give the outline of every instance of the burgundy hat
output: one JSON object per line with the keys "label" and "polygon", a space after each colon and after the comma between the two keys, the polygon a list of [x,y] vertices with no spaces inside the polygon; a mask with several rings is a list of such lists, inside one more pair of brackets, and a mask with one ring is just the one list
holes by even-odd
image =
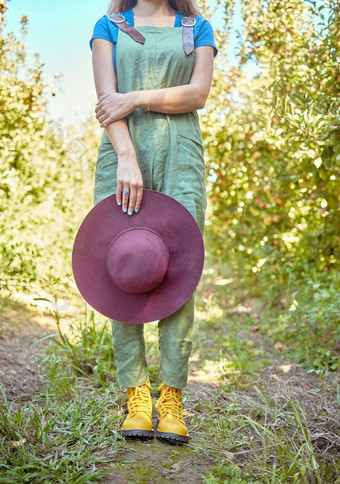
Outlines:
{"label": "burgundy hat", "polygon": [[72,255],[72,266],[75,282],[84,299],[96,310],[109,318],[128,323],[144,323],[159,320],[172,314],[185,304],[197,287],[202,273],[204,262],[204,244],[200,229],[191,213],[178,201],[164,193],[144,189],[140,213],[129,216],[117,205],[115,194],[103,199],[92,208],[81,224],[75,239]]}

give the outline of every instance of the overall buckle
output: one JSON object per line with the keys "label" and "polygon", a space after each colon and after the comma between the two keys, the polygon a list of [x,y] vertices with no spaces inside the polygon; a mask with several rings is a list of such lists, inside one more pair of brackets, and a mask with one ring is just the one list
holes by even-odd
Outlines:
{"label": "overall buckle", "polygon": [[[196,19],[194,18],[189,17],[189,18],[187,17],[185,18],[183,18],[181,22],[183,27],[193,27],[196,23]],[[190,22],[191,19],[192,23],[188,23],[186,22]]]}
{"label": "overall buckle", "polygon": [[114,23],[118,23],[116,24],[124,23],[126,20],[124,16],[118,13],[117,14],[113,14],[107,17]]}

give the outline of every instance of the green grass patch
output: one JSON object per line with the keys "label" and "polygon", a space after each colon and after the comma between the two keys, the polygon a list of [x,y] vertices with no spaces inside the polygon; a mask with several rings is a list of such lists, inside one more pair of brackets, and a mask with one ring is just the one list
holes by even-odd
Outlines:
{"label": "green grass patch", "polygon": [[[335,420],[329,425],[320,422],[315,423],[315,414],[294,398],[271,391],[264,387],[256,386],[256,397],[250,398],[241,394],[232,401],[225,392],[218,391],[208,407],[210,419],[203,410],[192,420],[200,435],[200,447],[208,449],[217,462],[203,478],[205,484],[226,483],[286,483],[295,482],[308,484],[313,483],[321,484],[333,482],[340,478],[340,467],[339,460],[333,459],[331,454],[325,454],[320,446],[331,448],[337,453],[337,441],[333,433]],[[326,423],[327,416],[325,411],[324,419]],[[339,431],[339,420],[336,424]]]}
{"label": "green grass patch", "polygon": [[86,393],[78,394],[77,397],[62,403],[46,395],[46,401],[43,405],[39,402],[33,402],[16,406],[9,404],[3,391],[0,410],[0,483],[25,482],[47,482],[51,483],[64,482],[80,483],[95,482],[107,474],[104,468],[107,463],[116,459],[126,446],[115,425],[116,419],[115,414],[118,404],[113,392],[107,389],[101,392],[88,389]]}
{"label": "green grass patch", "polygon": [[[119,475],[132,482],[164,482],[168,479],[181,479],[195,471],[204,484],[283,483],[324,484],[340,478],[340,469],[335,436],[339,431],[339,422],[334,410],[336,402],[328,400],[321,408],[316,397],[314,405],[286,393],[284,388],[266,387],[264,381],[259,379],[260,370],[275,360],[292,355],[298,360],[298,349],[315,339],[302,324],[296,310],[286,311],[292,296],[300,306],[306,308],[311,296],[304,286],[298,294],[289,289],[279,302],[274,297],[271,304],[264,305],[265,298],[256,286],[245,292],[246,285],[235,289],[232,284],[216,285],[212,294],[208,285],[197,299],[199,322],[195,343],[196,361],[192,364],[205,377],[220,385],[215,393],[210,389],[206,396],[198,399],[184,392],[184,404],[192,438],[185,448],[157,447],[156,441],[142,450],[151,460],[129,458],[132,450],[140,451],[120,437],[119,429],[125,414],[125,392],[117,387],[111,329],[108,321],[96,320],[94,312],[86,309],[66,325],[57,311],[53,312],[58,331],[38,341],[45,344],[39,356],[44,385],[29,403],[9,403],[2,391],[0,410],[0,482],[67,482],[78,483],[97,482],[106,476]],[[146,349],[151,381],[156,393],[159,375],[159,354],[156,324],[146,325]],[[303,332],[292,337],[284,320],[286,314],[292,315],[289,329]],[[323,332],[321,348],[331,353],[327,333]],[[328,286],[328,304],[336,298],[335,284]],[[337,371],[326,363],[327,369],[319,372],[324,377]],[[324,287],[314,280],[314,289],[323,294]],[[285,350],[274,349],[277,342],[284,344]],[[326,304],[318,306],[326,318]],[[317,320],[322,331],[323,325],[318,313]],[[335,318],[337,313],[335,309],[328,317]],[[318,374],[314,365],[307,368]],[[305,364],[311,365],[309,355]]]}
{"label": "green grass patch", "polygon": [[45,384],[36,394],[33,401],[28,403],[9,403],[1,386],[0,421],[0,483],[25,482],[47,482],[52,483],[67,482],[78,483],[97,482],[100,477],[110,474],[110,470],[105,470],[107,464],[117,459],[121,452],[126,450],[126,443],[119,433],[119,423],[122,418],[120,409],[123,402],[123,394],[115,385],[115,368],[113,363],[112,336],[105,324],[101,326],[95,323],[94,312],[88,314],[86,310],[83,314],[73,320],[67,335],[61,331],[60,314],[55,311],[58,333],[42,339],[49,341],[45,351],[39,354],[40,364],[44,376]]}
{"label": "green grass patch", "polygon": [[[258,279],[241,277],[235,278],[230,277],[230,268],[222,261],[210,260],[213,276],[204,277],[210,281],[205,290],[209,297],[202,296],[202,309],[213,312],[213,306],[219,307],[218,324],[219,328],[217,332],[220,338],[223,326],[225,327],[221,348],[225,356],[233,355],[233,361],[238,361],[240,369],[247,372],[250,366],[258,366],[260,359],[266,360],[271,353],[278,357],[290,358],[310,372],[320,375],[328,375],[339,369],[340,330],[340,273],[335,270],[321,272],[307,266],[277,274],[273,271],[263,274]],[[228,280],[232,281],[225,285],[215,284],[220,280]],[[214,318],[210,318],[209,322],[214,330]],[[250,348],[243,348],[247,340]]]}

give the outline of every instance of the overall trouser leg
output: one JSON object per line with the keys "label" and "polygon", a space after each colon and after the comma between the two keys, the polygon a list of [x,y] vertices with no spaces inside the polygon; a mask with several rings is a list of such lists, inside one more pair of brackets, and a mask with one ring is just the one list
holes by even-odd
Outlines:
{"label": "overall trouser leg", "polygon": [[149,379],[145,351],[144,328],[144,324],[131,324],[118,321],[111,319],[111,324],[113,337],[114,357],[117,370],[118,384],[124,387],[134,387],[142,385]]}
{"label": "overall trouser leg", "polygon": [[[158,331],[160,355],[160,378],[166,385],[178,388],[186,388],[188,376],[188,363],[193,343],[193,337],[196,330],[194,312],[195,292],[184,305],[174,313],[158,322]],[[113,339],[115,364],[117,369],[118,385],[125,387],[133,387],[142,385],[149,379],[145,351],[144,324],[132,324],[111,320]]]}
{"label": "overall trouser leg", "polygon": [[[158,329],[160,356],[160,377],[165,384],[172,387],[184,389],[187,385],[189,366],[189,359],[193,344],[193,339],[196,331],[195,310],[196,289],[187,302],[173,314],[159,321],[158,325]],[[205,208],[191,200],[178,199],[192,214],[199,226],[203,237],[205,225]]]}
{"label": "overall trouser leg", "polygon": [[[186,303],[174,313],[158,321],[158,332],[160,355],[160,378],[168,386],[184,389],[187,385],[189,365],[189,359],[193,344],[193,340],[196,329],[195,318],[195,302],[196,290]],[[114,346],[114,355],[119,385],[125,387],[133,387],[142,385],[149,379],[145,351],[144,324],[132,324],[111,320]],[[196,211],[190,205],[191,211],[199,225],[203,236],[204,230],[204,211],[196,205]]]}
{"label": "overall trouser leg", "polygon": [[173,314],[159,321],[158,326],[160,357],[160,379],[167,385],[173,387],[182,389],[186,387],[188,376],[188,363],[193,343],[193,339],[196,327],[195,322],[194,306],[195,302],[195,292],[184,305]]}

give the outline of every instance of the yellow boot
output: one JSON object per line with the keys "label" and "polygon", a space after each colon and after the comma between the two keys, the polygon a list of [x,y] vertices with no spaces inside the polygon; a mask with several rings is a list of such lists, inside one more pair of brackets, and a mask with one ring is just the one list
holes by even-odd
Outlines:
{"label": "yellow boot", "polygon": [[127,405],[129,413],[122,425],[121,433],[125,438],[140,439],[145,440],[154,438],[154,432],[152,426],[152,400],[149,388],[152,388],[149,380],[144,384],[137,387],[127,388],[128,394],[128,400]]}
{"label": "yellow boot", "polygon": [[158,427],[156,433],[156,437],[161,440],[170,443],[183,444],[189,441],[188,431],[185,423],[183,419],[183,411],[181,389],[176,388],[165,385],[164,381],[159,388],[161,391],[161,395],[156,405],[159,414]]}

